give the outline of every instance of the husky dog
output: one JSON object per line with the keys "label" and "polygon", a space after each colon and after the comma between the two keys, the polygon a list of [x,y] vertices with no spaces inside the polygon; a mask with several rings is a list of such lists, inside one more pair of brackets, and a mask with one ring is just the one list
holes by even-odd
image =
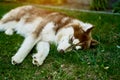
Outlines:
{"label": "husky dog", "polygon": [[64,52],[69,51],[73,49],[79,50],[80,49],[87,49],[97,44],[98,42],[92,38],[91,33],[92,28],[93,30],[93,25],[89,23],[85,23],[77,19],[73,18],[70,17],[64,14],[58,12],[54,12],[42,9],[39,8],[31,5],[26,5],[28,6],[24,6],[13,9],[7,13],[1,18],[0,23],[0,31],[5,31],[5,34],[10,35],[12,35],[15,30],[17,34],[19,34],[25,38],[21,46],[17,52],[12,58],[11,62],[13,65],[22,63],[22,62],[34,46],[36,45],[37,53],[32,55],[33,60],[32,61],[33,64],[38,66],[42,65],[45,59],[48,55],[50,48],[50,43],[55,43],[57,47],[58,52]]}

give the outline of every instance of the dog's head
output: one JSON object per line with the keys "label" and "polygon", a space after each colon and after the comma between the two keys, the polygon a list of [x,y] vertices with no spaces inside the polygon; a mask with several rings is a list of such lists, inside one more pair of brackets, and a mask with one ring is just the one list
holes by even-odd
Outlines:
{"label": "dog's head", "polygon": [[65,33],[70,34],[69,37],[67,37],[62,40],[64,42],[61,42],[58,46],[59,51],[64,52],[65,51],[69,51],[73,49],[77,49],[75,50],[82,49],[87,49],[98,44],[98,41],[94,40],[92,37],[91,32],[94,27],[93,26],[93,25],[86,23],[85,22],[83,26],[83,24],[81,25],[82,24],[78,24],[72,23],[74,24],[68,25],[72,27],[70,31],[70,29],[68,26],[69,29],[66,31],[69,31]]}
{"label": "dog's head", "polygon": [[[92,27],[94,26],[88,23],[84,23],[84,25],[78,24],[73,25],[74,31],[74,39],[73,37],[72,42],[75,42],[74,45],[77,46],[79,46],[83,49],[87,49],[98,44],[98,41],[94,40],[92,37],[91,32],[94,27]],[[78,41],[76,42],[74,41]],[[79,26],[79,27],[78,28],[78,26]]]}

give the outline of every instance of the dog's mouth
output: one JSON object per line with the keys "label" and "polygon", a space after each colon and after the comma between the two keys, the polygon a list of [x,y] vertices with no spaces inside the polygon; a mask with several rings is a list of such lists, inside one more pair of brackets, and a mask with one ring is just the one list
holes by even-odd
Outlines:
{"label": "dog's mouth", "polygon": [[82,49],[82,45],[83,45],[78,39],[74,39],[73,37],[69,40],[69,44],[72,46],[69,46],[66,50],[66,51],[77,50]]}
{"label": "dog's mouth", "polygon": [[78,50],[82,49],[82,43],[73,44],[72,42],[71,46],[66,49],[66,51],[77,50]]}

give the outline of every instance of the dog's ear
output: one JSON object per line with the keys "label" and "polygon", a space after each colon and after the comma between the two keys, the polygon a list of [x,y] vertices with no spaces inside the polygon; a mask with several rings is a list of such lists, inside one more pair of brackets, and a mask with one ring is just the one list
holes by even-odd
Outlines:
{"label": "dog's ear", "polygon": [[92,26],[91,28],[87,29],[85,33],[88,34],[90,34],[91,30],[95,27]]}
{"label": "dog's ear", "polygon": [[97,40],[93,39],[91,41],[91,46],[95,46],[99,44],[99,42]]}
{"label": "dog's ear", "polygon": [[87,35],[89,35],[91,31],[94,27],[92,24],[86,23],[84,27],[83,28],[83,29]]}

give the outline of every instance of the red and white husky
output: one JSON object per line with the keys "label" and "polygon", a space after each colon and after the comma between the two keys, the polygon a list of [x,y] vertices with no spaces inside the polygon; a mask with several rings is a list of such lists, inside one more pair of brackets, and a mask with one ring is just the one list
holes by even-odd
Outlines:
{"label": "red and white husky", "polygon": [[10,35],[12,35],[14,32],[15,31],[19,34],[26,38],[25,39],[16,54],[13,56],[11,61],[13,65],[21,63],[25,58],[34,46],[37,45],[37,53],[32,56],[33,58],[32,64],[39,66],[43,63],[45,59],[48,55],[50,48],[50,43],[55,43],[59,52],[65,52],[74,49],[78,50],[79,49],[86,49],[97,44],[97,41],[92,38],[91,33],[92,28],[93,30],[93,25],[89,24],[90,23],[85,23],[77,19],[72,18],[61,13],[57,12],[48,11],[43,9],[38,8],[34,6],[31,6],[27,5],[29,6],[24,6],[16,8],[10,11],[6,14],[4,15],[0,21],[0,31],[5,31],[5,34]]}

